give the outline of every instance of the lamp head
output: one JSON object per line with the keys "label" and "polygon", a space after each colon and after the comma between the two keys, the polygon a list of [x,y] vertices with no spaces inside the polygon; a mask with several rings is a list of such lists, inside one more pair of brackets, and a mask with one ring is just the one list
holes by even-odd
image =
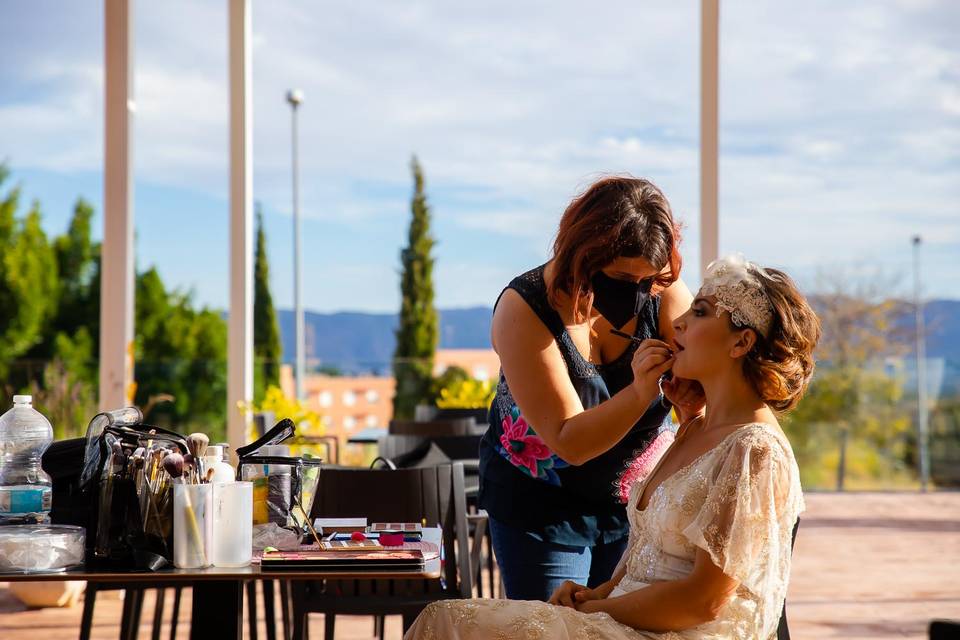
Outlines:
{"label": "lamp head", "polygon": [[304,97],[302,91],[298,89],[292,89],[287,92],[286,98],[289,103],[295,108],[299,106],[303,101]]}

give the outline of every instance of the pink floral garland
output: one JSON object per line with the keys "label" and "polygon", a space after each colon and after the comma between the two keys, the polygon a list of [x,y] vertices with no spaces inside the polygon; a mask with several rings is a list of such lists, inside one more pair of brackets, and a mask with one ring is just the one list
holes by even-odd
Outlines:
{"label": "pink floral garland", "polygon": [[634,483],[644,480],[654,469],[662,456],[674,441],[676,435],[670,430],[660,433],[642,453],[627,463],[626,467],[619,477],[618,482],[619,499],[624,505],[628,502],[630,490]]}

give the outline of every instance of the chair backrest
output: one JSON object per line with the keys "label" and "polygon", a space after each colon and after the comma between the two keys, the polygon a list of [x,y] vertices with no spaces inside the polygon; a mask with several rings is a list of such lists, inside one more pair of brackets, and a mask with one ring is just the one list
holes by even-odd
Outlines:
{"label": "chair backrest", "polygon": [[486,430],[486,425],[478,425],[473,417],[444,420],[418,421],[394,420],[390,421],[388,430],[390,434],[426,437],[446,436],[482,435]]}
{"label": "chair backrest", "polygon": [[[470,597],[472,591],[463,466],[460,462],[430,467],[403,469],[324,468],[321,472],[311,517],[366,517],[369,522],[420,522],[425,519],[427,526],[440,526],[443,532],[444,574],[447,590],[456,590],[464,597]],[[437,590],[436,581],[425,581],[424,588],[428,591]]]}
{"label": "chair backrest", "polygon": [[[783,608],[777,631],[777,640],[790,640],[790,636],[788,626],[786,612],[786,602],[784,602]],[[791,554],[795,544],[800,522],[799,517],[792,531],[791,550]]]}
{"label": "chair backrest", "polygon": [[[445,459],[433,463],[461,460],[479,460],[479,448],[482,437],[477,435],[423,437],[419,436],[386,434],[378,442],[378,452],[380,456],[393,460],[399,467],[426,466],[419,460],[426,459],[432,445],[444,455]],[[408,464],[411,459],[414,464]]]}

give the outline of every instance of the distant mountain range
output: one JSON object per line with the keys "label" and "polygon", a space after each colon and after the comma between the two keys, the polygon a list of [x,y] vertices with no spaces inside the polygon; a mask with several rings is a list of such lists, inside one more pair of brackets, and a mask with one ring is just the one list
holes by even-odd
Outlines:
{"label": "distant mountain range", "polygon": [[[928,358],[940,357],[953,362],[960,362],[960,300],[934,300],[927,303],[925,307],[924,319],[927,330],[927,348]],[[912,313],[906,316],[904,325],[913,331],[915,324],[914,317]]]}
{"label": "distant mountain range", "polygon": [[[369,372],[388,374],[395,346],[395,332],[398,322],[398,314],[384,314],[349,312],[325,314],[307,311],[305,315],[305,333],[307,358],[310,362],[339,369],[345,373]],[[490,333],[492,309],[485,307],[440,310],[440,349],[490,349]],[[295,318],[292,310],[280,309],[278,313],[282,342],[284,362],[293,362],[295,349]]]}
{"label": "distant mountain range", "polygon": [[[328,314],[305,312],[307,359],[322,366],[334,367],[346,373],[370,372],[388,374],[395,344],[396,314],[383,314],[344,312]],[[946,385],[960,390],[960,300],[935,300],[927,303],[925,313],[928,335],[927,345],[928,357],[935,358],[941,357],[947,360],[950,380]],[[490,349],[489,339],[492,309],[487,307],[440,310],[440,348],[455,349]],[[294,316],[291,310],[280,309],[278,313],[282,338],[284,361],[292,362],[294,350]],[[914,323],[913,314],[905,313],[902,325],[912,330]]]}

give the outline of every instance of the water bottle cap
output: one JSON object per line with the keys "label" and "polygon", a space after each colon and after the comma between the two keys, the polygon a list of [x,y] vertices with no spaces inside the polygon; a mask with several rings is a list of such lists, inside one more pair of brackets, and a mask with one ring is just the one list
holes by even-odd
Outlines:
{"label": "water bottle cap", "polygon": [[13,403],[16,405],[20,404],[21,405],[26,404],[28,405],[32,403],[32,395],[13,395]]}
{"label": "water bottle cap", "polygon": [[221,459],[223,454],[222,446],[215,445],[208,446],[204,455],[204,458],[214,458]]}

